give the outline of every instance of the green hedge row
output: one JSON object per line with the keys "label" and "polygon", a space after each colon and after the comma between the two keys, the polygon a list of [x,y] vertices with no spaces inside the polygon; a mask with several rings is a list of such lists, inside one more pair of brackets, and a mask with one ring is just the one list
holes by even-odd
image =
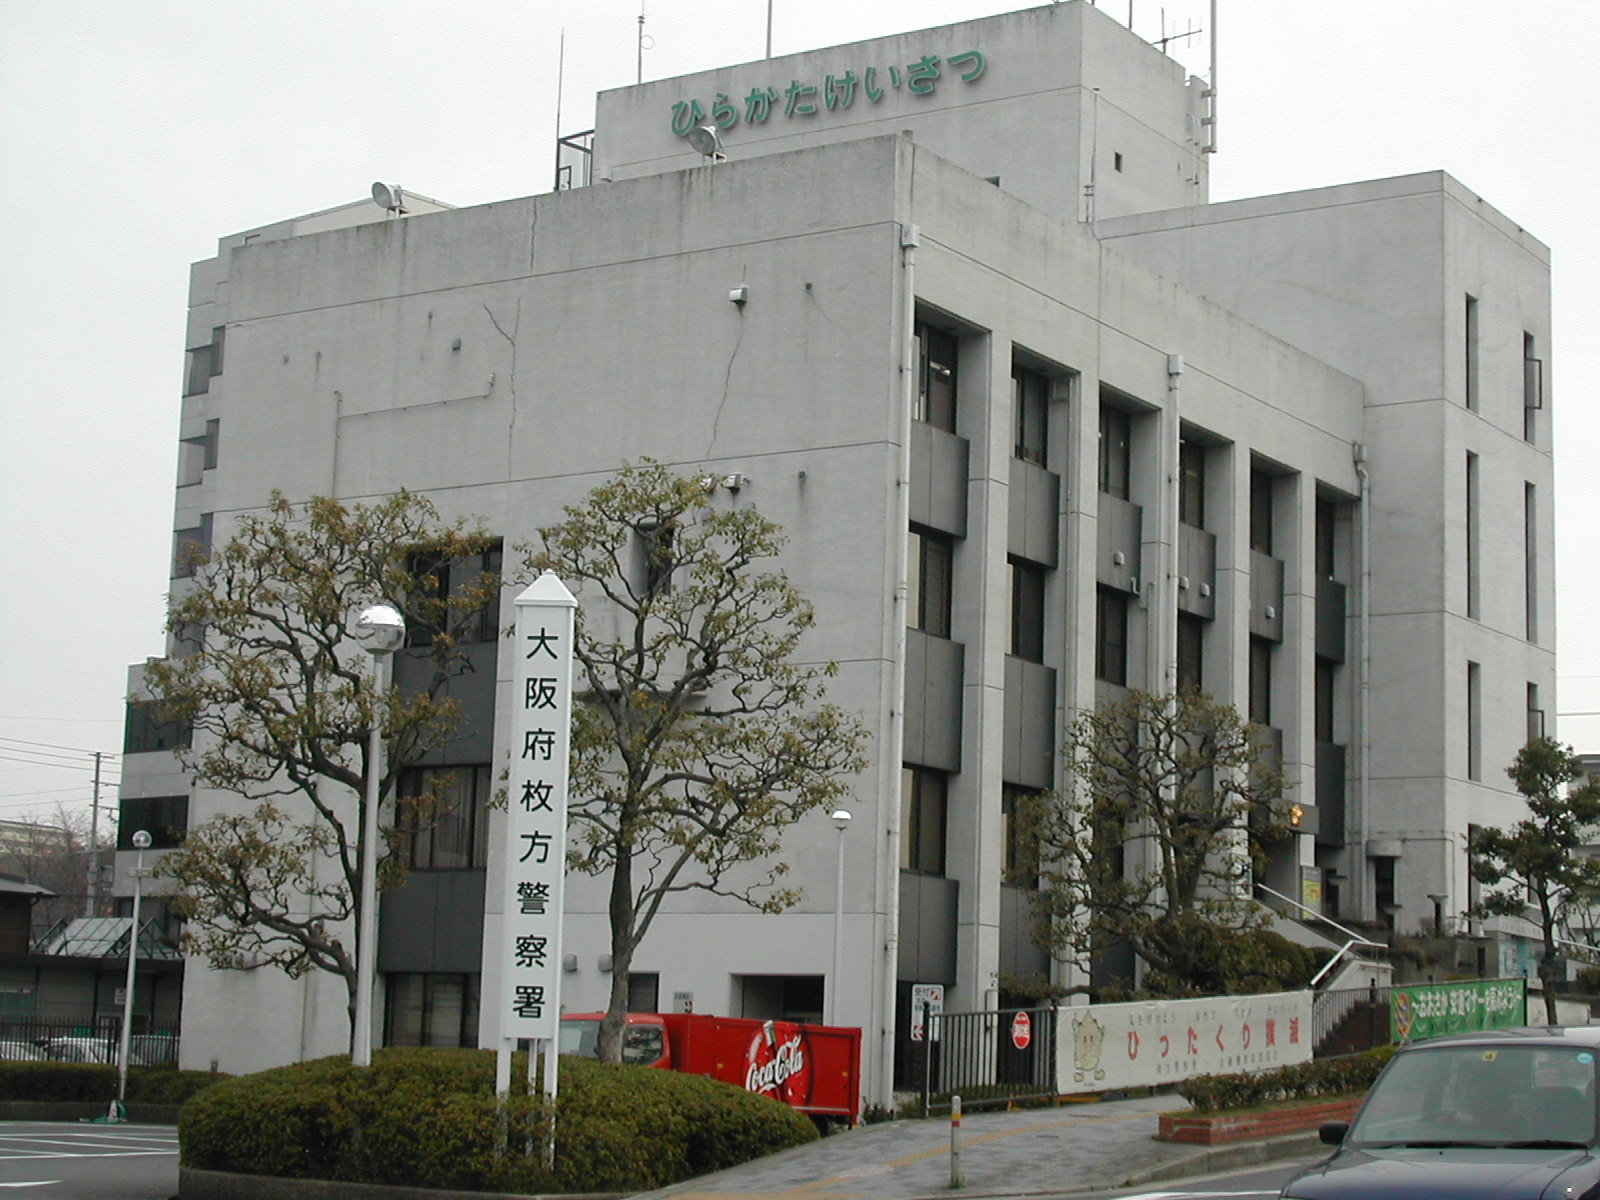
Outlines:
{"label": "green hedge row", "polygon": [[1387,1046],[1353,1055],[1317,1060],[1253,1074],[1202,1075],[1179,1083],[1174,1090],[1200,1112],[1211,1113],[1250,1108],[1281,1101],[1301,1100],[1357,1094],[1367,1089],[1395,1052],[1395,1047]]}
{"label": "green hedge row", "polygon": [[[617,1066],[574,1057],[560,1059],[555,1167],[545,1171],[540,1158],[541,1101],[525,1094],[525,1055],[516,1056],[511,1077],[518,1083],[503,1115],[493,1092],[494,1053],[476,1050],[390,1048],[375,1052],[371,1067],[356,1068],[342,1055],[223,1081],[186,1105],[178,1133],[185,1167],[294,1178],[524,1193],[652,1190],[817,1138],[810,1120],[783,1104],[705,1078],[652,1068]],[[496,1155],[497,1133],[503,1126],[511,1154]]]}
{"label": "green hedge row", "polygon": [[[99,1064],[0,1060],[0,1101],[61,1101],[107,1103],[117,1095],[117,1067]],[[130,1103],[180,1105],[197,1093],[226,1077],[212,1072],[133,1067],[129,1070],[125,1098]]]}

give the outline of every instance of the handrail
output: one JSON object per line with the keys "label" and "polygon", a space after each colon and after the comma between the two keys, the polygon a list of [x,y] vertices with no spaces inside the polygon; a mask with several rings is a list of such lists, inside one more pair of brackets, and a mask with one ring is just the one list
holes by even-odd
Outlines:
{"label": "handrail", "polygon": [[1360,945],[1387,950],[1386,945],[1365,938],[1328,917],[1312,909],[1264,884],[1257,882],[1254,887],[1281,900],[1304,913],[1331,926],[1349,939],[1310,980],[1310,987],[1314,990],[1326,975],[1340,962],[1353,946]]}

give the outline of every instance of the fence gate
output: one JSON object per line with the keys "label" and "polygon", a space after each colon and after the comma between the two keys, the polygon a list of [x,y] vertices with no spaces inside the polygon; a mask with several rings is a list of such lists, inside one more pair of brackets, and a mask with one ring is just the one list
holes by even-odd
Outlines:
{"label": "fence gate", "polygon": [[925,1112],[949,1111],[951,1095],[961,1095],[963,1110],[1033,1099],[1056,1099],[1056,1009],[1050,1007],[923,1015],[923,1099]]}

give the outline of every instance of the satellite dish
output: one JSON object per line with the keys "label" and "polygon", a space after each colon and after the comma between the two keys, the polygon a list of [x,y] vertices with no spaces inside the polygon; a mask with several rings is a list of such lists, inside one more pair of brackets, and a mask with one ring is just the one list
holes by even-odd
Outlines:
{"label": "satellite dish", "polygon": [[371,192],[373,201],[387,211],[399,213],[404,212],[403,205],[403,191],[398,185],[391,185],[376,181],[372,186]]}
{"label": "satellite dish", "polygon": [[720,156],[722,145],[720,136],[715,126],[708,124],[691,128],[686,136],[692,148],[703,155],[710,157]]}

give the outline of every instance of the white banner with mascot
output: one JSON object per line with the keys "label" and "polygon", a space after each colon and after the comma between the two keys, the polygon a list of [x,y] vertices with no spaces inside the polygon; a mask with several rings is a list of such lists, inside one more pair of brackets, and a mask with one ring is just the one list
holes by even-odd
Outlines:
{"label": "white banner with mascot", "polygon": [[1062,1094],[1092,1092],[1173,1082],[1198,1075],[1258,1072],[1312,1059],[1312,992],[1303,991],[1248,996],[1136,1002],[1069,1007],[1058,1010],[1057,1064],[1059,1089]]}

